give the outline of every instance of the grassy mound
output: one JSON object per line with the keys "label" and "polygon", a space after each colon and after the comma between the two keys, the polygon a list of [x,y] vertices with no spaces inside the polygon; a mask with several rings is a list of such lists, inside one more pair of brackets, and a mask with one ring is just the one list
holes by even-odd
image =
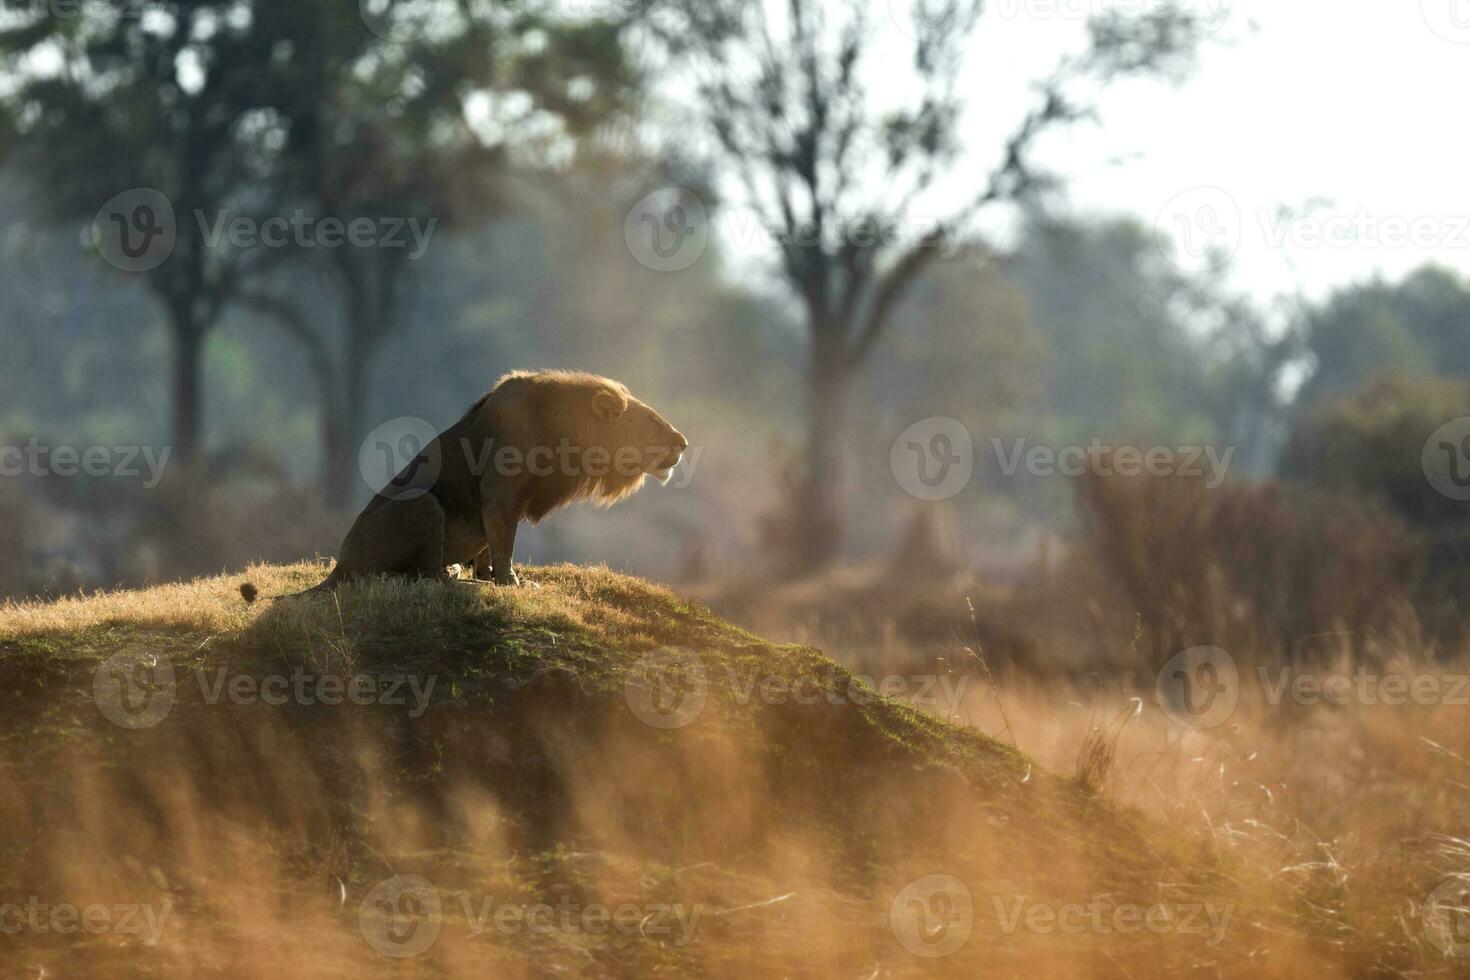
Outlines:
{"label": "grassy mound", "polygon": [[[351,971],[393,975],[952,976],[1266,974],[1311,951],[1273,932],[1269,896],[1197,842],[1171,839],[1005,746],[887,697],[813,649],[769,644],[664,589],[604,570],[566,566],[526,569],[531,588],[377,580],[304,601],[267,601],[320,580],[322,569],[303,563],[182,584],[0,609],[0,833],[0,901],[20,908],[0,953],[5,972],[337,976]],[[79,909],[81,928],[59,929],[55,909]],[[247,578],[263,598],[247,606],[237,588]]]}

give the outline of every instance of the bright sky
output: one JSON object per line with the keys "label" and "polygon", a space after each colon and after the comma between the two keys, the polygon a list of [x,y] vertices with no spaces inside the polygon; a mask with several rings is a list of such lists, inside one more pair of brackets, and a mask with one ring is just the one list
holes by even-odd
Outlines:
{"label": "bright sky", "polygon": [[[1470,0],[1174,0],[1218,27],[1216,42],[1205,46],[1198,71],[1179,88],[1156,82],[1131,83],[1103,95],[1101,125],[1084,125],[1044,144],[1043,161],[1066,177],[1071,206],[1085,214],[1126,213],[1170,233],[1181,245],[1175,256],[1188,269],[1204,265],[1207,245],[1225,250],[1231,282],[1262,299],[1300,291],[1314,298],[1336,285],[1381,274],[1394,278],[1431,259],[1470,275],[1470,134],[1465,104],[1470,92]],[[974,149],[973,164],[959,169],[931,203],[936,218],[975,193],[997,150],[1029,104],[1026,85],[1047,73],[1061,52],[1078,47],[1087,18],[1103,9],[1150,10],[1164,0],[988,0],[966,73],[966,143]],[[888,14],[869,71],[899,66],[899,73],[877,79],[875,90],[902,98],[908,49],[902,32],[912,0],[872,0]],[[771,255],[768,248],[750,249],[752,236],[736,215],[722,229],[735,258]],[[576,13],[622,0],[543,0]]]}
{"label": "bright sky", "polygon": [[[1470,0],[1183,0],[1201,13],[1229,12],[1219,43],[1206,48],[1199,71],[1180,88],[1140,83],[1105,95],[1102,126],[1089,126],[1047,145],[1044,160],[1070,178],[1069,200],[1083,212],[1125,212],[1192,238],[1197,247],[1212,241],[1234,251],[1228,270],[1232,283],[1262,298],[1301,290],[1314,297],[1335,285],[1381,273],[1394,278],[1430,259],[1470,273]],[[1000,89],[1018,101],[1021,67],[1040,75],[1056,49],[1105,0],[991,0],[978,37],[973,70],[976,92]],[[1001,124],[977,118],[970,125],[972,146],[992,151],[1010,116],[997,111]],[[1277,212],[1285,207],[1299,216],[1283,223]]]}

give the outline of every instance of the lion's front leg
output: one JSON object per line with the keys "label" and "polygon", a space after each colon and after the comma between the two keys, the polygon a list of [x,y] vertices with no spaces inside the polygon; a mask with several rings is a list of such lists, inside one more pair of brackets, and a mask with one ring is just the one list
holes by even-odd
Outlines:
{"label": "lion's front leg", "polygon": [[[516,529],[518,522],[508,517],[498,508],[487,508],[483,515],[484,528],[488,543],[488,553],[494,583],[499,585],[518,586],[520,582],[512,566]],[[480,558],[476,562],[478,575]]]}

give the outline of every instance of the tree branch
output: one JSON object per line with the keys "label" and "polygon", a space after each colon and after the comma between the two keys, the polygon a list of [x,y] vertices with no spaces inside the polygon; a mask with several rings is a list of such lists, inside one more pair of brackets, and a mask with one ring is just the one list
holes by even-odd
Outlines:
{"label": "tree branch", "polygon": [[235,292],[233,298],[236,303],[274,321],[287,335],[301,344],[322,389],[323,412],[337,412],[336,381],[334,364],[326,342],[295,305],[276,295],[257,289],[243,289]]}

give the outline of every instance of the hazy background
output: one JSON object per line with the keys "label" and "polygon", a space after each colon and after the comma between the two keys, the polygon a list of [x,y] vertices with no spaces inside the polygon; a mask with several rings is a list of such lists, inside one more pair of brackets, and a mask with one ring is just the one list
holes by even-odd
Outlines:
{"label": "hazy background", "polygon": [[[1470,410],[1462,388],[1424,385],[1468,370],[1470,210],[1463,202],[1464,133],[1447,111],[1464,82],[1470,23],[1452,0],[1368,10],[1318,4],[1046,2],[714,6],[698,18],[679,5],[542,0],[517,4],[303,4],[289,13],[246,3],[5,5],[0,260],[0,428],[6,445],[169,451],[162,476],[5,475],[6,594],[25,595],[156,581],[334,550],[350,518],[387,476],[369,432],[448,424],[504,370],[573,366],[620,378],[687,432],[696,449],[668,488],[651,488],[612,512],[567,512],[521,536],[520,560],[600,562],[720,595],[766,579],[791,581],[923,551],[905,575],[968,573],[999,589],[1059,560],[1079,531],[1076,476],[1004,470],[995,445],[1210,449],[1237,487],[1277,478],[1343,491],[1441,542],[1464,517],[1425,475],[1419,452],[1432,430]],[[828,395],[814,386],[818,310],[764,223],[781,212],[774,176],[803,177],[798,153],[774,164],[737,151],[766,117],[775,145],[818,132],[814,185],[846,196],[820,216],[800,193],[793,222],[820,220],[830,245],[787,252],[839,263],[854,224],[875,216],[899,221],[898,243],[858,249],[861,312],[916,239],[938,223],[945,235],[904,279],[871,346]],[[204,243],[197,214],[291,217],[434,221],[422,249]],[[899,434],[953,418],[974,447],[974,475],[938,502],[916,496]],[[141,187],[159,190],[175,210],[176,238],[163,262],[140,272],[118,268],[116,215],[132,221]],[[834,111],[863,135],[840,152],[804,102],[797,11],[804,11]],[[698,232],[665,262],[642,242],[675,205]],[[183,413],[177,368],[182,336],[197,336],[196,407]],[[723,133],[712,92],[724,83],[749,112],[746,135]],[[770,32],[791,75],[764,88],[755,24]],[[1394,385],[1334,419],[1320,417],[1378,379]],[[1065,107],[1012,144],[1049,92]],[[835,82],[843,38],[856,38],[850,74]],[[1377,437],[1403,450],[1401,462],[1363,448]],[[895,174],[925,171],[910,197]],[[972,216],[967,206],[988,187],[997,192]],[[817,470],[835,490],[813,501]],[[906,172],[883,154],[903,143]]]}
{"label": "hazy background", "polygon": [[[180,0],[0,0],[0,579],[14,779],[0,785],[17,893],[108,897],[128,883],[218,902],[159,971],[278,951],[337,975],[358,934],[351,917],[380,840],[410,868],[440,845],[447,865],[528,868],[547,883],[601,879],[610,897],[706,867],[676,858],[690,817],[718,863],[737,853],[738,889],[707,868],[719,905],[786,924],[793,952],[734,931],[711,949],[750,974],[753,948],[800,974],[839,950],[859,976],[886,970],[885,930],[897,868],[945,869],[1026,896],[1177,895],[1198,881],[1244,905],[1222,950],[1170,948],[1212,975],[1339,970],[1355,976],[1462,976],[1470,942],[1470,731],[1464,726],[1470,539],[1470,228],[1462,100],[1470,74],[1467,0],[1359,4],[1115,0]],[[733,726],[763,757],[715,732],[690,742],[605,726],[582,702],[656,642],[763,669],[827,661],[716,632],[662,591],[595,572],[524,569],[522,594],[372,583],[325,603],[243,604],[234,584],[250,575],[268,597],[307,575],[249,565],[333,556],[359,508],[506,370],[577,367],[622,379],[692,441],[673,479],[605,512],[577,507],[520,534],[517,561],[599,563],[668,583],[768,640],[807,643],[869,678],[939,680],[954,697],[904,700],[995,740],[966,739],[1006,771],[981,787],[930,750],[959,732],[887,704],[930,741],[881,734],[866,711],[843,716],[873,738],[834,739],[830,713],[758,703]],[[353,715],[186,711],[142,741],[120,737],[94,709],[96,659],[118,647],[195,662],[355,664],[360,652],[474,679],[474,710],[443,712],[458,743]],[[577,816],[545,868],[500,821],[524,783]],[[1118,973],[1108,949],[1032,936],[1028,962]],[[230,577],[67,604],[8,601],[176,581],[224,572]],[[1128,936],[1129,976],[1174,969]],[[559,819],[510,808],[544,848]],[[969,948],[990,965],[1022,962],[988,939]],[[1115,876],[1109,861],[1135,847],[1141,878]],[[1071,846],[1050,795],[1079,817]]]}

